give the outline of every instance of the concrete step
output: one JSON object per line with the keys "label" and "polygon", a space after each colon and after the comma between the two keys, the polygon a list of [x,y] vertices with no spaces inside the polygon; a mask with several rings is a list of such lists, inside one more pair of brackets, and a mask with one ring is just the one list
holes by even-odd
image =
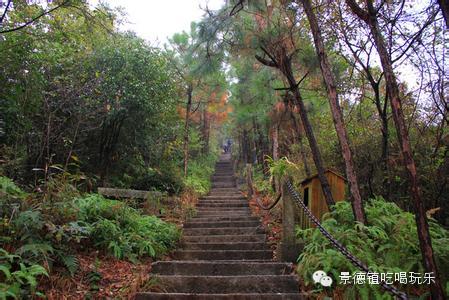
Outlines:
{"label": "concrete step", "polygon": [[296,277],[292,275],[294,268],[292,264],[272,262],[272,253],[267,242],[267,238],[261,225],[259,218],[252,216],[246,199],[235,185],[234,170],[228,156],[222,156],[223,160],[216,163],[216,169],[212,178],[212,188],[209,195],[201,198],[197,206],[198,211],[195,217],[184,223],[182,244],[183,248],[173,253],[174,260],[157,262],[152,264],[152,279],[155,283],[153,290],[163,291],[160,293],[138,293],[135,299],[273,299],[303,299],[299,292],[299,284]]}
{"label": "concrete step", "polygon": [[204,197],[199,198],[199,201],[206,200],[219,200],[232,201],[241,200],[239,201],[247,200],[246,196],[245,198],[241,193],[231,193],[233,194],[227,193],[215,193],[207,196],[202,196]]}
{"label": "concrete step", "polygon": [[235,191],[212,191],[214,192],[210,192],[209,195],[205,196],[199,199],[208,198],[216,198],[214,197],[220,198],[224,198],[229,197],[230,199],[237,198],[244,198],[246,199],[241,192]]}
{"label": "concrete step", "polygon": [[234,216],[243,216],[241,217],[247,216],[251,216],[251,211],[249,210],[245,210],[244,208],[238,209],[229,209],[211,210],[205,209],[201,208],[203,209],[198,210],[196,216],[204,216],[211,217],[211,216],[215,217],[231,215]]}
{"label": "concrete step", "polygon": [[222,181],[222,180],[226,181],[231,180],[235,180],[235,179],[234,175],[212,175],[212,181]]}
{"label": "concrete step", "polygon": [[204,222],[195,222],[191,221],[184,223],[183,228],[213,228],[234,227],[256,227],[260,226],[260,222],[256,220],[254,221],[226,221]]}
{"label": "concrete step", "polygon": [[239,192],[231,192],[225,191],[227,192],[216,192],[210,193],[206,196],[199,198],[199,200],[204,199],[212,199],[220,200],[225,199],[231,200],[244,199],[248,199]]}
{"label": "concrete step", "polygon": [[223,213],[228,211],[241,212],[249,212],[251,211],[249,207],[250,206],[244,207],[211,207],[204,206],[200,207],[197,207],[197,211],[200,212],[218,212]]}
{"label": "concrete step", "polygon": [[214,180],[210,183],[212,183],[211,187],[222,187],[221,185],[222,184],[229,184],[224,186],[223,187],[236,187],[236,182],[235,180],[231,180],[221,179],[219,180]]}
{"label": "concrete step", "polygon": [[204,200],[197,204],[200,205],[201,203],[201,206],[197,206],[197,208],[202,207],[232,207],[236,208],[241,207],[249,207],[249,203],[246,201],[239,200],[235,201],[224,201]]}
{"label": "concrete step", "polygon": [[214,175],[216,174],[212,175],[211,179],[213,180],[211,181],[225,181],[234,180],[235,182],[235,176],[233,175]]}
{"label": "concrete step", "polygon": [[164,294],[158,293],[153,293],[137,293],[135,300],[147,300],[149,299],[160,300],[206,300],[216,299],[231,300],[294,300],[299,299],[297,300],[307,299],[304,295],[304,297],[297,293],[242,293],[220,294],[200,294],[178,293],[168,293]]}
{"label": "concrete step", "polygon": [[211,194],[213,192],[240,192],[238,188],[237,190],[237,187],[233,187],[231,188],[214,188],[210,190]]}
{"label": "concrete step", "polygon": [[173,253],[173,257],[177,260],[235,260],[271,260],[273,257],[271,250],[179,250]]}
{"label": "concrete step", "polygon": [[185,276],[155,275],[155,281],[161,283],[161,287],[168,292],[185,293],[245,293],[298,293],[298,282],[295,276],[289,275],[255,275],[233,276]]}
{"label": "concrete step", "polygon": [[228,196],[235,197],[239,196],[240,197],[244,197],[242,193],[240,191],[234,190],[233,189],[235,188],[215,188],[218,190],[210,190],[210,193],[205,197],[224,197]]}
{"label": "concrete step", "polygon": [[232,205],[240,204],[244,204],[248,205],[250,203],[246,200],[240,199],[242,200],[236,199],[238,200],[202,200],[197,204],[200,205],[217,205],[215,204],[223,205],[227,204]]}
{"label": "concrete step", "polygon": [[215,209],[211,209],[202,207],[198,209],[197,210],[198,214],[209,214],[217,216],[229,216],[230,213],[234,213],[237,215],[251,215],[251,210],[243,207],[239,208],[228,209],[220,207],[219,207]]}
{"label": "concrete step", "polygon": [[183,249],[188,250],[267,250],[269,249],[267,244],[263,242],[255,242],[251,243],[241,242],[230,242],[226,243],[186,243],[183,245]]}
{"label": "concrete step", "polygon": [[211,209],[202,207],[197,210],[197,215],[200,214],[211,214],[216,216],[232,214],[241,215],[250,215],[251,213],[252,212],[248,209],[244,208],[226,208],[222,207],[215,209]]}
{"label": "concrete step", "polygon": [[170,275],[192,275],[215,276],[226,276],[249,275],[288,275],[295,271],[292,264],[288,263],[268,262],[251,262],[243,261],[239,262],[205,261],[160,261],[152,264],[151,270],[153,274]]}
{"label": "concrete step", "polygon": [[217,214],[230,213],[228,212],[243,213],[251,213],[251,209],[247,206],[248,207],[227,207],[217,206],[213,207],[201,206],[202,207],[197,207],[197,212],[206,212],[204,213],[216,212]]}
{"label": "concrete step", "polygon": [[233,203],[227,204],[222,204],[220,203],[216,204],[216,203],[212,204],[206,203],[206,204],[199,206],[195,208],[199,211],[215,211],[220,212],[232,210],[237,211],[250,211],[248,203],[244,203],[232,204]]}
{"label": "concrete step", "polygon": [[[199,212],[194,216],[201,218],[207,217],[205,218],[214,217],[221,217],[225,215],[230,215],[230,213],[225,214],[221,213],[213,212]],[[242,212],[240,213],[232,213],[233,216],[238,217],[245,218],[253,216],[248,212],[244,213]]]}
{"label": "concrete step", "polygon": [[224,193],[219,192],[221,193],[210,193],[209,195],[199,198],[199,201],[204,200],[226,200],[230,201],[235,200],[244,200],[248,199],[240,193],[238,193],[222,192]]}
{"label": "concrete step", "polygon": [[211,183],[219,183],[223,182],[236,184],[235,183],[235,181],[232,176],[224,175],[214,175],[215,179],[211,181],[213,182]]}
{"label": "concrete step", "polygon": [[248,202],[241,202],[243,201],[235,202],[202,202],[202,201],[197,204],[197,206],[198,208],[203,207],[243,207],[249,207]]}
{"label": "concrete step", "polygon": [[234,193],[236,194],[213,194],[199,198],[199,202],[200,202],[204,200],[213,200],[230,201],[234,201],[238,200],[242,201],[245,200],[245,202],[247,198],[243,196],[239,193]]}
{"label": "concrete step", "polygon": [[183,231],[184,236],[188,236],[209,235],[244,235],[257,234],[264,233],[263,227],[225,227],[221,228],[185,228]]}
{"label": "concrete step", "polygon": [[186,243],[192,242],[193,243],[216,243],[239,242],[266,242],[266,234],[252,234],[250,235],[210,235],[188,236],[184,236],[182,240]]}
{"label": "concrete step", "polygon": [[244,221],[259,221],[259,218],[254,216],[217,216],[215,217],[194,217],[190,219],[189,218],[189,222],[206,222],[210,223],[217,222],[223,222]]}
{"label": "concrete step", "polygon": [[212,184],[212,188],[218,188],[235,187],[235,183],[233,182],[213,182]]}

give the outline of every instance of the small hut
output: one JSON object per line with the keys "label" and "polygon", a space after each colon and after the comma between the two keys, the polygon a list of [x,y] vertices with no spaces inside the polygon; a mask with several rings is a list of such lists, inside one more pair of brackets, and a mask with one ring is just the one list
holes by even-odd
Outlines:
{"label": "small hut", "polygon": [[[301,189],[304,202],[314,215],[320,220],[324,213],[329,211],[321,188],[321,184],[317,173],[301,182]],[[340,174],[333,170],[329,169],[324,173],[329,183],[333,197],[336,202],[344,200],[345,198],[346,179]],[[303,229],[311,227],[309,219],[301,212],[299,219],[299,224]]]}

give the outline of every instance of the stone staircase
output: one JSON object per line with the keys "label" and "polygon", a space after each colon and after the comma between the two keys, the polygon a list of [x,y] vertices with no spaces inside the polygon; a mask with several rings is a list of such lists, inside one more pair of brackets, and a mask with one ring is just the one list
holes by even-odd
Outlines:
{"label": "stone staircase", "polygon": [[212,189],[209,195],[200,200],[197,207],[198,211],[196,216],[184,224],[183,237],[183,247],[174,253],[175,261],[159,261],[152,264],[152,277],[158,287],[162,292],[145,292],[137,294],[136,299],[140,300],[145,299],[301,299],[299,292],[299,285],[291,264],[272,261],[272,253],[266,241],[266,236],[260,222],[257,217],[252,216],[247,200],[243,197],[235,186],[232,166],[228,156],[223,156],[216,165],[216,170],[212,180]]}

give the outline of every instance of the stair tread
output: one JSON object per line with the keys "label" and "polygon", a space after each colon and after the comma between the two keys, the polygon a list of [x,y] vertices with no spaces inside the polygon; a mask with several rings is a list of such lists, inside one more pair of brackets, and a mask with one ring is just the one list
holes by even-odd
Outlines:
{"label": "stair tread", "polygon": [[294,265],[289,263],[273,261],[273,253],[269,246],[266,235],[260,220],[257,216],[253,216],[247,199],[236,186],[233,167],[229,160],[223,160],[216,163],[216,169],[211,178],[211,189],[209,195],[201,197],[198,202],[196,215],[184,223],[183,231],[182,247],[173,253],[171,261],[159,261],[152,263],[152,275],[160,288],[156,288],[162,292],[144,292],[136,294],[136,299],[271,299],[306,299],[299,292],[299,283],[294,271]]}
{"label": "stair tread", "polygon": [[256,293],[242,293],[220,294],[201,294],[179,293],[166,293],[162,294],[158,293],[137,293],[135,300],[156,299],[169,299],[187,299],[192,300],[215,299],[254,300],[259,300],[257,299],[266,300],[275,300],[280,299],[284,300],[299,299],[308,299],[302,296],[298,293]]}
{"label": "stair tread", "polygon": [[177,275],[154,275],[156,281],[160,282],[168,292],[193,293],[241,293],[250,292],[254,293],[281,292],[299,292],[297,277],[293,275],[245,275],[223,276],[211,276],[207,275],[203,276]]}
{"label": "stair tread", "polygon": [[208,261],[190,260],[170,260],[168,261],[157,261],[152,263],[153,265],[156,264],[204,264],[209,265],[214,264],[227,265],[231,265],[252,264],[274,265],[283,266],[290,266],[294,265],[292,263],[284,262],[280,262],[269,260],[271,261],[257,262],[256,263],[252,262],[248,263],[248,262],[238,260],[224,261],[214,261],[206,260]]}

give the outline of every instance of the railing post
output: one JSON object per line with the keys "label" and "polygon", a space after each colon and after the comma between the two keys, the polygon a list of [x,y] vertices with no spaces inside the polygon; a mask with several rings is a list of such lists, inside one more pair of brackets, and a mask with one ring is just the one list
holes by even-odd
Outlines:
{"label": "railing post", "polygon": [[299,214],[300,212],[298,207],[294,201],[295,201],[289,192],[285,180],[282,183],[282,237],[279,245],[278,246],[278,261],[296,262],[300,252],[302,250],[303,244],[298,241],[296,237],[295,231],[295,227],[299,221]]}

